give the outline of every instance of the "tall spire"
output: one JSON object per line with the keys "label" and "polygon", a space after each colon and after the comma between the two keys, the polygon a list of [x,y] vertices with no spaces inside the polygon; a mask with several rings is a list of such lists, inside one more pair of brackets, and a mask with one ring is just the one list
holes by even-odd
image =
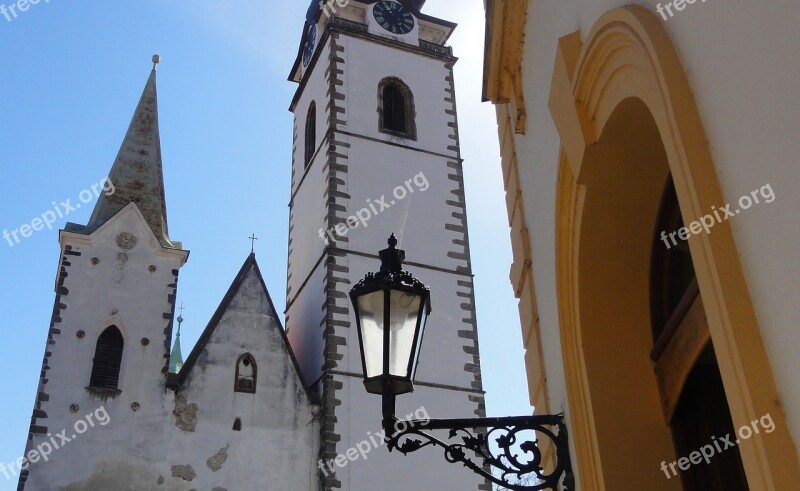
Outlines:
{"label": "tall spire", "polygon": [[153,55],[154,64],[124,140],[108,177],[115,188],[115,192],[109,196],[101,194],[85,231],[90,232],[102,225],[131,202],[135,202],[163,246],[171,247],[168,231],[158,118],[156,80],[156,67],[160,60],[159,55]]}

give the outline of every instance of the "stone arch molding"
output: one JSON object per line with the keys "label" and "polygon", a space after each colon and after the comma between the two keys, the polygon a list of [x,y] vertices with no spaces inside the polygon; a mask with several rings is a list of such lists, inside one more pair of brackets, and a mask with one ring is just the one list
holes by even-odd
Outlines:
{"label": "stone arch molding", "polygon": [[[601,450],[597,429],[604,421],[595,421],[587,364],[584,354],[578,279],[581,228],[587,189],[593,185],[593,175],[584,167],[615,110],[626,100],[637,99],[648,109],[658,129],[686,223],[698,219],[714,206],[727,202],[722,193],[700,115],[686,74],[660,19],[639,5],[610,10],[599,19],[584,42],[579,32],[560,38],[548,104],[562,143],[557,195],[556,224],[557,281],[562,351],[566,378],[571,434],[582,488],[588,490],[620,489],[604,477],[607,456]],[[774,490],[793,489],[800,478],[796,448],[790,436],[730,226],[728,222],[717,225],[713,234],[696,236],[689,241],[705,309],[735,427],[739,427],[770,413],[780,431],[750,441],[740,449],[751,489]],[[658,489],[676,489],[672,483],[660,485]]]}

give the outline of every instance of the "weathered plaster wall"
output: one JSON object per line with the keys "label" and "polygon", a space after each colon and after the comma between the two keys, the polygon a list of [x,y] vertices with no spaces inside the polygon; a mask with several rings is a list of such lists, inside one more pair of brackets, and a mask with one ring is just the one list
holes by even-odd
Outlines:
{"label": "weathered plaster wall", "polygon": [[[49,461],[35,463],[24,487],[25,491],[154,490],[240,490],[244,489],[315,490],[316,417],[281,332],[280,323],[252,259],[204,348],[178,396],[166,387],[163,372],[173,314],[177,271],[185,260],[186,252],[162,249],[136,208],[131,205],[90,236],[65,235],[62,266],[58,283],[58,311],[51,334],[29,450],[49,441],[62,443],[59,433],[72,440],[49,456]],[[83,389],[89,382],[96,338],[111,323],[121,328],[125,341],[118,395],[100,397]],[[234,393],[235,365],[241,354],[249,352],[259,365],[256,394]],[[120,231],[132,232],[138,239],[135,248],[123,252],[114,241]],[[241,419],[242,431],[233,431],[235,418]],[[82,435],[82,422],[87,422],[92,421]]]}
{"label": "weathered plaster wall", "polygon": [[[183,265],[187,252],[163,249],[135,206],[130,205],[89,237],[62,233],[63,260],[57,295],[60,312],[49,337],[41,387],[32,428],[33,437],[27,451],[49,441],[48,434],[55,435],[66,429],[66,437],[78,436],[62,449],[54,451],[50,461],[35,463],[25,490],[49,490],[87,479],[96,472],[113,474],[117,462],[144,472],[150,463],[162,459],[168,436],[153,429],[164,426],[171,397],[164,389],[163,376],[169,341],[178,269]],[[85,388],[89,383],[97,338],[109,325],[116,325],[122,333],[125,343],[119,385],[120,395],[105,397],[89,393]],[[103,406],[111,421],[105,425],[97,424],[83,434],[77,434],[74,425]],[[115,238],[123,230],[131,233],[139,239],[133,249],[125,250],[116,245]]]}
{"label": "weathered plaster wall", "polygon": [[[242,282],[197,360],[177,397],[180,404],[197,405],[196,415],[187,418],[189,424],[179,428],[168,453],[170,464],[188,466],[196,476],[188,482],[197,489],[209,489],[215,486],[232,490],[249,489],[316,490],[313,439],[317,430],[315,416],[282,334],[280,323],[254,266],[250,266]],[[235,363],[246,352],[254,357],[257,368],[256,394],[234,392]],[[185,474],[182,469],[170,468],[171,475]],[[236,432],[232,427],[238,418],[242,429]],[[175,483],[175,479],[168,479],[167,483]]]}

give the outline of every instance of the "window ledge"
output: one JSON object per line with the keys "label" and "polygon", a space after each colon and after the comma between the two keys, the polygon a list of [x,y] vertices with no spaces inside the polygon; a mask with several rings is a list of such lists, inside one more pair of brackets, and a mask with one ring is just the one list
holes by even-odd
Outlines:
{"label": "window ledge", "polygon": [[404,141],[412,141],[416,142],[417,140],[415,135],[403,132],[381,128],[379,128],[379,133],[387,135],[400,139]]}
{"label": "window ledge", "polygon": [[123,392],[121,390],[102,387],[96,387],[88,386],[84,388],[91,394],[105,398],[114,398]]}

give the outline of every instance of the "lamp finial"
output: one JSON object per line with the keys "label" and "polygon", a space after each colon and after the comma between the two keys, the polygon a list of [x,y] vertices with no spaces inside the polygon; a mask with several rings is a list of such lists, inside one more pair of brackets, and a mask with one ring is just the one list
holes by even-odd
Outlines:
{"label": "lamp finial", "polygon": [[395,248],[398,242],[396,237],[393,233],[388,240],[389,247],[379,253],[382,262],[380,272],[384,274],[394,274],[402,272],[402,265],[405,260],[405,251]]}

